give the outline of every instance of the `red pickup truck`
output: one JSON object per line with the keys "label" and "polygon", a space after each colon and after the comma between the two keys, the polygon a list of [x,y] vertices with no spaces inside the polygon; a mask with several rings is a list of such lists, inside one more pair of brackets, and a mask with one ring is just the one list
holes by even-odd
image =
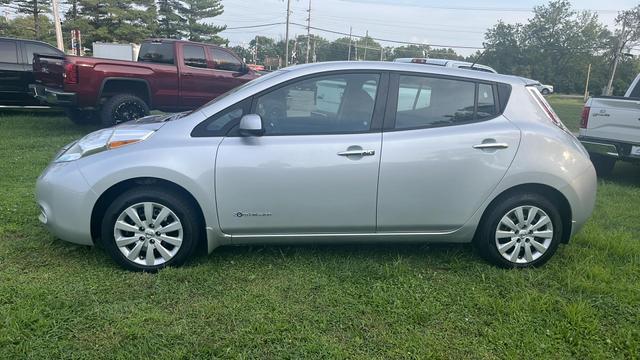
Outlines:
{"label": "red pickup truck", "polygon": [[73,56],[35,55],[33,65],[35,84],[30,85],[33,96],[49,104],[63,107],[71,120],[77,123],[86,123],[98,118],[104,127],[145,116],[153,109],[170,112],[190,110],[198,107],[212,99],[259,76],[229,50],[218,46],[178,40],[162,40],[147,40],[142,43],[137,62]]}

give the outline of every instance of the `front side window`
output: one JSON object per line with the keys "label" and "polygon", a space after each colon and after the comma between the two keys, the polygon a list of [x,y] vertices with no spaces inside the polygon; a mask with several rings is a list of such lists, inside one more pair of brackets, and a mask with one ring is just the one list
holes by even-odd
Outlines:
{"label": "front side window", "polygon": [[184,64],[191,67],[203,68],[207,68],[207,63],[206,58],[205,51],[203,46],[191,45],[184,45],[183,50]]}
{"label": "front side window", "polygon": [[241,71],[242,67],[242,63],[234,56],[227,51],[215,48],[210,48],[212,53],[212,57],[214,62],[214,69],[221,70],[237,72]]}
{"label": "front side window", "polygon": [[262,117],[265,128],[265,135],[322,134],[361,132],[365,132],[370,130],[376,95],[380,78],[379,74],[342,74],[324,76],[298,81],[267,93],[257,98],[255,111]]}
{"label": "front side window", "polygon": [[17,49],[15,41],[4,41],[0,40],[0,63],[4,63],[17,64]]}
{"label": "front side window", "polygon": [[475,93],[475,82],[417,76],[406,76],[402,75],[399,82],[397,111],[395,129],[404,129],[450,125],[469,122],[474,120]]}
{"label": "front side window", "polygon": [[249,98],[227,108],[219,112],[203,122],[197,125],[192,132],[192,137],[209,137],[224,136],[229,134],[229,131],[239,124],[240,120],[249,110],[251,103],[251,99]]}

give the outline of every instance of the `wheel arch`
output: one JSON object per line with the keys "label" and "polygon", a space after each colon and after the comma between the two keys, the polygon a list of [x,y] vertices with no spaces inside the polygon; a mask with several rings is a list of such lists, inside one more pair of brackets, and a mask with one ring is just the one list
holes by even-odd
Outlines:
{"label": "wheel arch", "polygon": [[123,77],[108,77],[103,80],[98,93],[98,99],[108,98],[118,94],[125,93],[136,95],[146,102],[149,107],[152,108],[152,99],[150,87],[148,80]]}
{"label": "wheel arch", "polygon": [[113,185],[103,192],[98,198],[93,207],[90,220],[90,226],[91,236],[96,244],[100,243],[101,224],[105,213],[110,204],[121,194],[130,189],[135,187],[152,185],[162,187],[174,191],[187,199],[198,215],[201,226],[201,242],[198,246],[198,250],[203,252],[207,251],[207,245],[205,229],[205,221],[203,209],[193,195],[183,187],[171,181],[159,178],[151,177],[136,177],[119,182]]}
{"label": "wheel arch", "polygon": [[[481,218],[479,224],[483,224],[490,210],[505,198],[515,193],[524,193],[524,192],[537,194],[546,198],[558,206],[562,221],[562,243],[567,243],[569,240],[571,235],[572,221],[572,211],[569,201],[563,193],[551,186],[539,183],[524,183],[508,188],[495,197],[484,210]],[[481,226],[477,226],[474,238],[478,236]]]}

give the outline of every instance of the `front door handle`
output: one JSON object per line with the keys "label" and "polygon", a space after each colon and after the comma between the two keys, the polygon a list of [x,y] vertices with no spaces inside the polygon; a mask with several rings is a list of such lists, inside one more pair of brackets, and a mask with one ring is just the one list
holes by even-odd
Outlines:
{"label": "front door handle", "polygon": [[340,152],[336,155],[343,156],[371,156],[375,155],[375,150],[364,150],[360,149],[358,150],[349,150]]}
{"label": "front door handle", "polygon": [[487,142],[489,143],[485,143],[474,145],[473,148],[482,150],[487,149],[505,149],[509,147],[509,145],[505,143]]}

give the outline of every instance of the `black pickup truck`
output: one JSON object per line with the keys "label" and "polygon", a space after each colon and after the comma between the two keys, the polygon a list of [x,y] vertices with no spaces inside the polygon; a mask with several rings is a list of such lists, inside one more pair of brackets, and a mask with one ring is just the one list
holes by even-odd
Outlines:
{"label": "black pickup truck", "polygon": [[34,98],[29,88],[29,84],[34,83],[33,69],[32,65],[34,54],[65,56],[64,53],[48,44],[38,41],[0,37],[0,105],[5,106],[25,106],[42,105],[39,101]]}

